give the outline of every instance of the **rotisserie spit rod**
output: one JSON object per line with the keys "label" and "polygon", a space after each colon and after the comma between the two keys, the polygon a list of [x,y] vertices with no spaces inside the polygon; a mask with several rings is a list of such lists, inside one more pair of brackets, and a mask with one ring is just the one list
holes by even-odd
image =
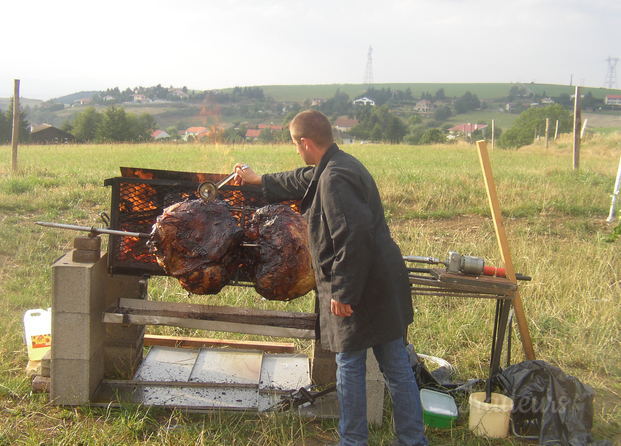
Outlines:
{"label": "rotisserie spit rod", "polygon": [[67,224],[56,223],[48,222],[42,222],[34,222],[38,225],[49,227],[72,230],[88,232],[93,235],[102,233],[130,237],[147,238],[151,238],[149,233],[123,231],[106,228],[100,228],[92,226],[91,227]]}
{"label": "rotisserie spit rod", "polygon": [[[151,234],[147,233],[123,231],[106,228],[91,227],[67,224],[48,222],[42,222],[34,222],[38,225],[49,227],[72,230],[88,232],[93,236],[97,234],[103,234],[101,233],[124,236],[127,237],[150,238]],[[246,247],[257,247],[260,245],[253,243],[241,242],[241,246]]]}

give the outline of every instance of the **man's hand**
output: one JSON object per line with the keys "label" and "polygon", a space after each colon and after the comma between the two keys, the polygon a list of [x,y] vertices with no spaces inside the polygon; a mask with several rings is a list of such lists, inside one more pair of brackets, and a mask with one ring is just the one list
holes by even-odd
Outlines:
{"label": "man's hand", "polygon": [[353,314],[353,310],[351,305],[341,303],[331,298],[331,311],[334,315],[342,317],[348,317]]}
{"label": "man's hand", "polygon": [[261,185],[261,176],[255,173],[250,167],[243,163],[237,163],[234,167],[234,172],[237,173],[237,178],[241,178],[241,184],[248,184]]}

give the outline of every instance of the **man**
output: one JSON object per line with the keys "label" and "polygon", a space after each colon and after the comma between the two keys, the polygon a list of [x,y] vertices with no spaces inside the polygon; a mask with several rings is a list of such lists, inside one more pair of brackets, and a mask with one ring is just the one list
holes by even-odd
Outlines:
{"label": "man", "polygon": [[292,139],[303,161],[309,166],[287,172],[259,175],[241,163],[234,166],[243,183],[261,185],[266,199],[271,202],[295,199],[301,200],[301,209],[308,222],[310,247],[319,301],[320,335],[323,347],[336,352],[337,372],[337,392],[340,410],[339,428],[340,446],[368,445],[368,431],[366,413],[366,350],[372,348],[389,387],[392,398],[397,446],[426,446],[419,393],[402,338],[413,316],[407,271],[401,253],[390,235],[377,187],[369,172],[357,159],[342,151],[334,144],[330,121],[320,112],[309,110],[295,116],[289,126]]}

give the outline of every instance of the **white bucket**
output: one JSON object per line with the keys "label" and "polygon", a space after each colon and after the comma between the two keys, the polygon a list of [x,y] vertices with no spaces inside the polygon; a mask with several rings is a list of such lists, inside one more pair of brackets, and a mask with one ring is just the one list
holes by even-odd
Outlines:
{"label": "white bucket", "polygon": [[469,416],[469,428],[475,435],[493,438],[503,438],[507,436],[509,431],[509,422],[511,413],[513,406],[513,399],[497,393],[491,393],[491,403],[485,403],[486,392],[477,392],[471,394],[469,398],[469,405],[470,409]]}
{"label": "white bucket", "polygon": [[25,341],[27,346],[29,361],[39,361],[51,347],[51,309],[46,310],[40,309],[33,309],[25,311],[23,323],[24,322]]}

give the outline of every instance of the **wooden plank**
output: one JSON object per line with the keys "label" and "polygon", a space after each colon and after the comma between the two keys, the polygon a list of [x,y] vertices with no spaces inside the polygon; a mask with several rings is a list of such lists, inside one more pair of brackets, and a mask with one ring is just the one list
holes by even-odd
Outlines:
{"label": "wooden plank", "polygon": [[503,294],[511,293],[517,289],[517,285],[506,278],[487,276],[471,276],[464,274],[458,274],[441,271],[438,276],[439,281],[445,284],[452,284],[472,290],[478,289],[482,291],[490,291],[499,292]]}
{"label": "wooden plank", "polygon": [[581,98],[580,87],[576,85],[575,90],[574,106],[573,127],[573,169],[578,171],[580,162],[580,149],[581,137],[580,133],[581,127]]}
{"label": "wooden plank", "polygon": [[180,317],[210,321],[228,322],[242,324],[261,325],[309,330],[314,330],[318,314],[312,313],[290,312],[252,309],[226,306],[217,306],[171,302],[160,302],[138,299],[130,299],[120,298],[118,313],[135,313],[145,315]]}
{"label": "wooden plank", "polygon": [[213,331],[228,332],[280,337],[308,339],[315,339],[315,330],[261,325],[256,325],[245,323],[235,323],[227,321],[219,321],[190,318],[186,316],[175,317],[155,314],[123,313],[107,312],[103,314],[103,322],[106,323],[138,325],[159,325],[172,326]]}
{"label": "wooden plank", "polygon": [[19,132],[20,122],[19,101],[20,79],[14,79],[13,113],[12,120],[12,169],[13,173],[17,172],[18,166],[18,152]]}
{"label": "wooden plank", "polygon": [[144,334],[144,346],[162,346],[184,348],[219,347],[227,347],[245,349],[259,350],[271,353],[295,353],[295,343],[275,342],[249,341],[238,340],[207,338],[169,336],[149,334]]}
{"label": "wooden plank", "polygon": [[[506,278],[517,284],[513,265],[498,199],[487,148],[486,142],[482,140],[476,142],[478,150],[479,158],[482,168],[490,207],[492,214],[494,224],[498,243],[505,268]],[[530,360],[535,360],[535,355],[521,299],[519,295],[519,290],[516,289],[514,293],[513,305],[521,340],[526,357]]]}
{"label": "wooden plank", "polygon": [[[421,285],[448,292],[462,292],[486,294],[499,294],[507,296],[512,296],[517,288],[517,285],[503,278],[484,278],[481,276],[476,276],[464,277],[464,275],[459,275],[448,273],[442,276],[442,280],[418,278],[410,277],[410,284]],[[488,279],[501,279],[494,281]]]}

